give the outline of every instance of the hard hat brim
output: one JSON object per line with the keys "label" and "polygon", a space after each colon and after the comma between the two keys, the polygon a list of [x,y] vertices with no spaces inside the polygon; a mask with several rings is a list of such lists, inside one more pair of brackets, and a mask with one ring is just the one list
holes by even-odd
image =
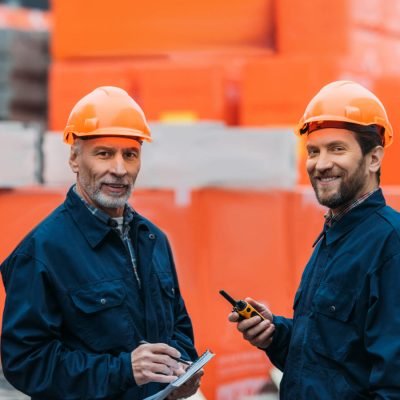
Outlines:
{"label": "hard hat brim", "polygon": [[85,137],[98,136],[110,137],[115,136],[119,136],[135,138],[139,138],[144,140],[148,142],[152,142],[152,139],[149,135],[149,133],[127,128],[122,127],[102,128],[97,129],[90,132],[78,132],[71,130],[67,128],[64,132],[64,142],[68,144],[73,144],[75,137],[81,138]]}

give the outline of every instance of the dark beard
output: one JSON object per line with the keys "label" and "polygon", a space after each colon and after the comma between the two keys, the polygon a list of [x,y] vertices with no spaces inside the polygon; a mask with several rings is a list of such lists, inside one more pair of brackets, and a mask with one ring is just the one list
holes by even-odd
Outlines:
{"label": "dark beard", "polygon": [[348,177],[348,181],[342,181],[340,185],[337,193],[328,198],[320,198],[317,188],[317,183],[313,180],[311,180],[312,185],[316,195],[318,202],[322,205],[327,207],[331,209],[336,209],[345,205],[356,199],[365,184],[364,167],[365,164],[364,157],[360,160],[358,167],[352,176]]}

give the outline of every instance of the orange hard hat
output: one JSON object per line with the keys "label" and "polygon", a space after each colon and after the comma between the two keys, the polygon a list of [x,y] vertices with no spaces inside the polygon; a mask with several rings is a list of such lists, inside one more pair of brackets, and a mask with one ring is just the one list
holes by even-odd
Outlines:
{"label": "orange hard hat", "polygon": [[64,142],[70,144],[74,143],[74,137],[103,136],[125,136],[139,138],[150,142],[152,140],[150,130],[143,112],[139,105],[132,99],[126,91],[120,88],[111,86],[106,86],[97,88],[77,102],[70,113],[64,133]]}
{"label": "orange hard hat", "polygon": [[[388,147],[392,142],[393,138],[393,130],[387,116],[385,108],[379,99],[370,91],[358,83],[350,81],[335,81],[324,86],[312,99],[308,105],[295,130],[296,135],[301,135],[312,132],[315,129],[321,129],[325,127],[332,127],[345,128],[357,131],[357,126],[362,127],[376,126],[379,132],[382,136],[384,147]],[[353,126],[355,129],[348,128]]]}

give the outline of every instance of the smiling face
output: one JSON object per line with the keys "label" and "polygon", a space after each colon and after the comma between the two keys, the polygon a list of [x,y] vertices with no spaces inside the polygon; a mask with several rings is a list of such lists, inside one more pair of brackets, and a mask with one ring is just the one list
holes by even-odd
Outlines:
{"label": "smiling face", "polygon": [[71,153],[69,162],[72,170],[77,174],[77,191],[88,203],[104,211],[112,217],[118,217],[123,215],[125,205],[131,194],[135,182],[140,169],[140,164],[141,144],[136,140],[132,138],[116,137],[97,137],[85,140],[76,139],[75,143],[71,146]]}
{"label": "smiling face", "polygon": [[345,129],[327,128],[312,132],[307,138],[307,150],[308,156],[306,164],[308,174],[319,203],[332,209],[335,214],[343,206],[377,187],[376,173],[380,167],[382,156],[382,147],[377,147],[367,154],[363,156],[360,146],[355,138],[354,133]]}

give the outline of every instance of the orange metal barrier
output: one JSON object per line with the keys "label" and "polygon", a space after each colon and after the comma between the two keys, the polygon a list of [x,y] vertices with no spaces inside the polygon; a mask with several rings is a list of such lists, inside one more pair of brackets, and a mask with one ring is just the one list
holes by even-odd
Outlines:
{"label": "orange metal barrier", "polygon": [[[311,190],[300,187],[292,192],[268,192],[237,190],[207,189],[192,191],[189,205],[176,205],[174,192],[163,190],[137,190],[133,198],[134,207],[161,227],[169,236],[175,257],[183,294],[194,325],[197,346],[201,352],[209,347],[218,355],[207,367],[202,389],[207,398],[236,400],[242,395],[252,393],[267,380],[270,365],[265,355],[245,342],[235,327],[226,320],[231,307],[218,293],[222,288],[237,299],[249,296],[268,304],[275,313],[290,316],[293,298],[303,269],[312,251],[311,245],[322,228],[324,209],[318,205]],[[3,222],[0,227],[2,246],[0,250],[1,261],[30,229],[63,200],[65,191],[49,191],[37,189],[0,192],[0,217]],[[386,191],[388,203],[400,208],[400,187]],[[3,292],[0,299],[4,303]]]}
{"label": "orange metal barrier", "polygon": [[[232,383],[236,394],[231,396],[232,400],[241,392],[250,390],[245,384],[247,378],[259,379],[260,384],[267,379],[269,365],[264,355],[244,342],[234,326],[226,320],[231,307],[217,292],[222,288],[238,298],[250,296],[269,303],[276,312],[290,313],[290,305],[296,279],[292,271],[291,256],[286,244],[290,242],[288,235],[288,209],[291,205],[291,195],[287,193],[233,191],[213,189],[205,189],[192,192],[191,203],[186,206],[176,205],[173,191],[142,190],[135,193],[133,200],[135,208],[154,221],[169,235],[175,256],[183,293],[194,324],[197,344],[200,351],[208,347],[218,354],[217,361],[208,365],[203,387],[204,393],[212,399],[217,391],[232,393]],[[2,221],[0,236],[4,238],[0,256],[2,260],[26,233],[41,219],[62,201],[64,193],[39,190],[14,190],[0,194],[0,206]],[[15,216],[12,221],[7,218],[10,214]],[[237,387],[238,382],[242,382],[242,389]],[[239,356],[241,363],[236,362]]]}
{"label": "orange metal barrier", "polygon": [[[39,189],[3,190],[0,190],[0,218],[2,222],[0,225],[0,236],[1,240],[0,253],[0,261],[1,263],[26,234],[41,220],[47,215],[61,202],[64,197],[63,193],[53,191],[49,192]],[[1,281],[0,300],[0,324],[5,296]]]}

